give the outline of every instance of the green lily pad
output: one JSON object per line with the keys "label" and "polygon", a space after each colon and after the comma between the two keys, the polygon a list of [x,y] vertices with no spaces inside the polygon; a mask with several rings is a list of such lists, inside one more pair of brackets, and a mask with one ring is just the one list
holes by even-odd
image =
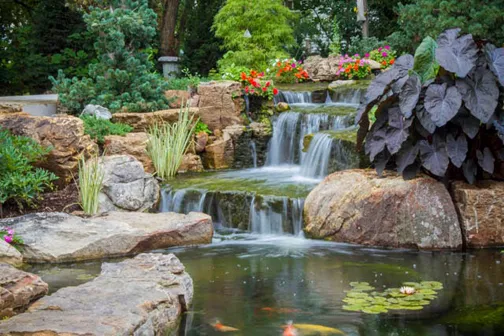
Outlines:
{"label": "green lily pad", "polygon": [[347,294],[347,297],[352,298],[366,298],[370,296],[366,293],[362,292],[349,291]]}
{"label": "green lily pad", "polygon": [[443,289],[443,285],[441,282],[431,281],[422,281],[421,284],[423,288],[428,288],[436,290],[440,290]]}
{"label": "green lily pad", "polygon": [[342,309],[344,310],[351,311],[360,312],[363,308],[362,306],[358,305],[343,305]]}

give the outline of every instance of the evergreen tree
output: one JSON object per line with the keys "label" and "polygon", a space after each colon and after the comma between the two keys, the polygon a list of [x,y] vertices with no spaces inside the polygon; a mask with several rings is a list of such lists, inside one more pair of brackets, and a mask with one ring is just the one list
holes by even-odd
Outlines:
{"label": "evergreen tree", "polygon": [[[225,48],[229,50],[219,62],[219,67],[224,68],[232,64],[259,69],[265,68],[271,59],[287,56],[285,49],[294,44],[293,30],[290,24],[296,15],[282,4],[282,0],[227,0],[225,4],[215,17],[214,22],[215,35],[223,39]],[[245,36],[248,30],[251,36]]]}
{"label": "evergreen tree", "polygon": [[68,80],[60,70],[57,79],[50,78],[54,85],[54,90],[60,94],[60,100],[62,104],[71,110],[76,112],[81,110],[85,104],[96,104],[104,106],[113,111],[152,111],[167,108],[167,100],[164,95],[166,83],[157,73],[153,72],[153,65],[149,58],[150,44],[156,35],[156,13],[148,7],[147,0],[112,0],[110,8],[91,8],[90,13],[84,15],[88,30],[98,36],[94,46],[99,61],[88,66],[89,77],[80,80],[76,77]]}

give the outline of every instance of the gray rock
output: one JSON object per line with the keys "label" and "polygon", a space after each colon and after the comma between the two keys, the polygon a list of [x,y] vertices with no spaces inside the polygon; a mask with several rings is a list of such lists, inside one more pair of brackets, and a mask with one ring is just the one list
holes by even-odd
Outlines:
{"label": "gray rock", "polygon": [[307,196],[304,209],[305,231],[310,237],[342,242],[383,247],[429,249],[435,250],[446,249],[460,249],[462,245],[462,235],[456,211],[449,193],[443,184],[429,177],[425,176],[406,181],[399,175],[387,171],[384,178],[379,178],[374,170],[355,170],[339,171],[328,176]]}
{"label": "gray rock", "polygon": [[172,254],[167,255],[157,254],[142,254],[134,258],[118,263],[103,263],[101,274],[93,280],[79,286],[60,289],[52,295],[41,299],[25,313],[14,317],[0,324],[0,334],[8,336],[49,335],[54,336],[73,335],[106,336],[133,335],[137,336],[172,335],[178,328],[180,315],[193,300],[193,285],[191,277],[186,273],[183,264]]}
{"label": "gray rock", "polygon": [[23,260],[21,253],[17,250],[11,245],[6,242],[2,239],[0,239],[0,263],[6,263],[14,266],[18,266],[22,264]]}
{"label": "gray rock", "polygon": [[100,200],[100,205],[99,212],[116,211],[145,211],[154,208],[158,203],[160,195],[160,189],[159,184],[155,178],[150,174],[145,173],[142,163],[132,156],[126,155],[114,155],[102,158],[100,164],[104,172],[103,188],[99,196]]}
{"label": "gray rock", "polygon": [[0,264],[0,318],[13,316],[17,313],[24,311],[28,306],[32,302],[48,293],[48,285],[37,276],[17,269],[7,264]]}
{"label": "gray rock", "polygon": [[194,244],[210,243],[213,233],[213,226],[210,216],[199,213],[191,213],[187,215],[172,213],[156,213],[111,212],[104,216],[87,219],[63,213],[36,213],[14,218],[1,220],[0,225],[12,227],[24,240],[22,252],[25,262],[39,263],[48,262],[55,263],[97,259],[130,255],[152,250],[174,246]]}
{"label": "gray rock", "polygon": [[89,115],[94,116],[99,119],[111,120],[112,116],[111,112],[106,108],[99,105],[87,104],[81,114],[82,115]]}

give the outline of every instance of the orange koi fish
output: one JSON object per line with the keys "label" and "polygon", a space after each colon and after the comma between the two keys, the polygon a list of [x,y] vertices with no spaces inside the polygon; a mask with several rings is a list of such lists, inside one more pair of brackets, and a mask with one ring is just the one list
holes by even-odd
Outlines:
{"label": "orange koi fish", "polygon": [[239,329],[232,327],[223,325],[220,321],[217,321],[213,324],[210,325],[217,331],[224,332],[232,332],[239,331]]}
{"label": "orange koi fish", "polygon": [[296,327],[295,329],[291,321],[286,324],[288,325],[283,326],[284,330],[282,334],[282,336],[298,336],[298,333]]}

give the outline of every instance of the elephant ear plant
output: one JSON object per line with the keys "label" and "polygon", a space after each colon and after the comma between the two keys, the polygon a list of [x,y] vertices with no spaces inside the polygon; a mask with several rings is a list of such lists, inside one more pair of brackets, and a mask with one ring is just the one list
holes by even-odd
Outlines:
{"label": "elephant ear plant", "polygon": [[[426,37],[413,55],[402,55],[391,68],[377,76],[368,89],[364,101],[359,108],[356,120],[359,124],[358,143],[359,149],[365,141],[364,149],[380,175],[386,167],[394,166],[406,179],[413,178],[422,169],[440,178],[463,176],[472,184],[479,175],[494,173],[495,162],[504,160],[503,142],[504,138],[504,113],[502,109],[504,78],[504,48],[497,48],[491,44],[476,43],[470,35],[460,35],[460,29],[451,29],[442,33],[436,40]],[[376,121],[370,126],[369,115],[370,110],[375,110]]]}

